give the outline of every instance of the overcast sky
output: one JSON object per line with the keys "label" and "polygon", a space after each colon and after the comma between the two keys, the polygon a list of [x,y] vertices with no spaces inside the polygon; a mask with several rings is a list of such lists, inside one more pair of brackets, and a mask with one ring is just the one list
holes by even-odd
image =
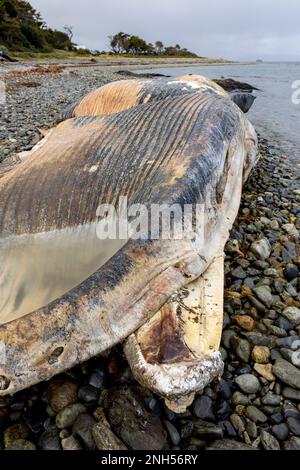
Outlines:
{"label": "overcast sky", "polygon": [[74,41],[78,44],[94,49],[109,49],[107,36],[120,31],[141,36],[149,42],[162,41],[167,45],[179,44],[201,55],[212,57],[221,57],[229,59],[250,60],[260,58],[266,60],[300,60],[300,0],[294,0],[144,0],[29,0],[34,7],[39,10],[50,27],[62,29],[65,24],[74,26]]}

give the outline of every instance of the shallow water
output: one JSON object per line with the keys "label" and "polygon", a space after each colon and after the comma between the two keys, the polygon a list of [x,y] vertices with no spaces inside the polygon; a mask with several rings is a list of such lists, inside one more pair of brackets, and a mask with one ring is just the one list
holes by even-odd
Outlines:
{"label": "shallow water", "polygon": [[[287,63],[258,63],[243,65],[176,67],[147,69],[146,72],[151,72],[160,73],[176,77],[184,74],[191,73],[203,75],[209,78],[232,78],[239,81],[247,82],[261,90],[256,92],[257,99],[249,113],[248,116],[258,130],[266,136],[271,135],[275,136],[280,144],[291,157],[300,160],[300,103],[297,105],[292,103],[292,96],[295,91],[292,87],[293,82],[300,79],[300,62],[291,62]],[[300,98],[300,91],[297,96]]]}

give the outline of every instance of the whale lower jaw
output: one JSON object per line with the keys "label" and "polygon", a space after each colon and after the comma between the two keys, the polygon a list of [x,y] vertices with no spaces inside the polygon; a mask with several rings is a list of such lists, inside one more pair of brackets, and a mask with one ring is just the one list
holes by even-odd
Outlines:
{"label": "whale lower jaw", "polygon": [[163,397],[168,408],[177,413],[184,412],[192,402],[196,393],[201,393],[206,386],[214,379],[221,376],[223,372],[223,363],[219,349],[222,331],[223,319],[223,293],[224,271],[224,257],[221,255],[216,257],[205,272],[197,279],[175,293],[169,301],[143,326],[126,340],[124,351],[136,380],[154,392]]}

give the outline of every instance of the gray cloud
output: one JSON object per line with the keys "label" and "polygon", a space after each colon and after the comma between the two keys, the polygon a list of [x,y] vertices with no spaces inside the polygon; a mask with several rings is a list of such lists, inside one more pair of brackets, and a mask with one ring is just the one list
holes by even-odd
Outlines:
{"label": "gray cloud", "polygon": [[49,26],[60,29],[66,24],[74,25],[75,41],[79,44],[94,49],[108,49],[107,36],[122,31],[142,36],[148,41],[162,40],[166,44],[178,43],[204,56],[229,58],[243,60],[261,58],[267,60],[300,60],[300,31],[299,27],[300,9],[300,0],[252,0],[248,2],[238,0],[96,0],[31,0],[31,4],[40,11]]}

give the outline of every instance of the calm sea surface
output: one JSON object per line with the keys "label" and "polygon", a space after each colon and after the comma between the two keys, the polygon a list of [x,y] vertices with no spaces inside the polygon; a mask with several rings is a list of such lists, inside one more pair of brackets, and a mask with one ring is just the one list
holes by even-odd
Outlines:
{"label": "calm sea surface", "polygon": [[[298,90],[300,89],[300,62],[296,63],[288,62],[290,63],[260,63],[245,65],[203,66],[168,68],[156,68],[152,71],[168,75],[177,76],[188,73],[200,74],[212,78],[218,78],[225,77],[247,82],[261,90],[255,93],[257,98],[251,110],[249,111],[248,116],[259,132],[263,134],[267,137],[274,136],[282,148],[294,159],[300,161],[300,105],[293,104],[292,97],[296,90],[292,88],[293,83],[298,80]],[[298,91],[298,97],[300,101],[300,91]],[[147,72],[151,71],[147,68]]]}

